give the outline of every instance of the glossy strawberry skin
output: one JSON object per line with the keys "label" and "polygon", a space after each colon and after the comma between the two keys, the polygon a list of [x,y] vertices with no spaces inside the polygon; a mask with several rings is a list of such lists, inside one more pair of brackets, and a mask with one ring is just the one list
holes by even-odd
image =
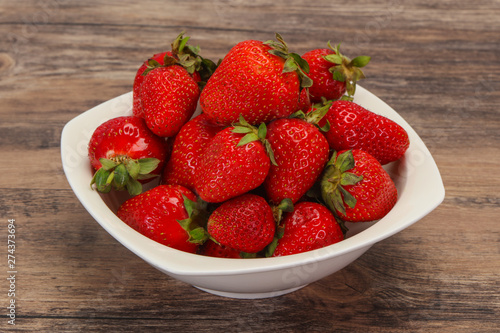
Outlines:
{"label": "glossy strawberry skin", "polygon": [[[140,93],[143,82],[145,78],[144,71],[148,68],[148,64],[149,58],[139,67],[136,73],[133,84],[133,114],[140,117],[144,117],[144,113],[142,107],[142,103],[140,97]],[[153,55],[152,59],[157,62],[162,66],[164,62],[164,58],[167,53],[172,57],[172,53],[170,52],[164,52]]]}
{"label": "glossy strawberry skin", "polygon": [[397,123],[383,116],[374,113],[353,102],[345,101],[336,101],[332,105],[326,115],[320,123],[321,127],[328,119],[331,127],[325,134],[331,148],[337,151],[351,149],[361,149],[366,151],[376,158],[383,165],[398,160],[404,155],[410,144],[407,132]]}
{"label": "glossy strawberry skin", "polygon": [[186,187],[194,191],[194,184],[195,170],[206,147],[214,136],[223,128],[215,125],[209,122],[205,114],[200,114],[186,123],[175,137],[173,144],[172,152],[163,172],[162,179],[162,183],[167,184],[178,184]]}
{"label": "glossy strawberry skin", "polygon": [[147,74],[142,84],[141,89],[140,97],[142,104],[145,119],[148,126],[156,135],[163,137],[171,137],[176,135],[180,129],[192,116],[196,109],[200,92],[198,85],[191,75],[182,67],[178,65],[173,65],[165,67],[159,67],[152,70]]}
{"label": "glossy strawberry skin", "polygon": [[233,127],[228,127],[217,133],[207,146],[200,160],[195,172],[195,189],[199,196],[205,201],[214,203],[222,202],[245,193],[258,187],[263,183],[268,173],[271,164],[264,147],[259,141],[254,141],[241,146],[236,146],[244,135],[239,133],[232,133]]}
{"label": "glossy strawberry skin", "polygon": [[272,209],[263,197],[256,195],[247,193],[229,200],[225,202],[212,213],[207,224],[207,231],[212,238],[222,245],[242,252],[251,253],[256,253],[264,249],[273,240],[275,231],[275,224]]}
{"label": "glossy strawberry skin", "polygon": [[272,256],[283,256],[305,252],[317,249],[342,241],[344,237],[342,230],[329,209],[319,203],[303,201],[295,205],[293,212],[285,213],[281,223],[284,227],[283,237],[279,239],[278,244]]}
{"label": "glossy strawberry skin", "polygon": [[218,124],[226,126],[238,121],[240,113],[251,124],[259,124],[263,122],[268,122],[274,119],[288,116],[297,110],[299,99],[300,81],[296,72],[282,73],[284,65],[284,59],[269,53],[271,47],[260,41],[249,40],[238,43],[230,50],[216,70],[209,79],[200,96],[200,105],[203,111]]}
{"label": "glossy strawberry skin", "polygon": [[97,170],[102,166],[99,160],[101,158],[112,159],[119,156],[125,156],[135,160],[146,158],[156,158],[160,160],[158,167],[151,173],[159,175],[164,167],[167,153],[166,143],[164,139],[157,136],[149,130],[143,119],[135,116],[123,116],[111,119],[101,124],[94,132],[90,140],[88,149],[90,162],[94,169]]}
{"label": "glossy strawberry skin", "polygon": [[[355,185],[344,186],[345,189],[355,197],[357,201],[354,208],[350,208],[345,204],[346,211],[345,215],[337,211],[341,220],[352,222],[365,222],[377,220],[383,218],[395,205],[398,197],[397,188],[387,172],[383,168],[381,164],[372,156],[363,150],[353,149],[352,151],[355,162],[354,168],[348,171],[364,178]],[[343,153],[345,151],[340,151],[339,154]]]}
{"label": "glossy strawberry skin", "polygon": [[188,218],[188,214],[185,208],[183,195],[191,200],[196,201],[196,195],[186,188],[178,185],[159,185],[124,202],[120,207],[116,215],[128,225],[143,235],[159,243],[185,252],[196,253],[199,246],[198,244],[189,242],[189,235],[181,226],[178,221]]}
{"label": "glossy strawberry skin", "polygon": [[271,145],[277,165],[271,165],[268,175],[264,183],[265,190],[270,201],[275,204],[279,204],[283,199],[288,198],[294,203],[298,201],[313,185],[319,178],[323,169],[329,158],[329,145],[323,134],[313,125],[301,119],[294,118],[290,119],[286,118],[282,118],[274,121],[268,125],[267,138]]}
{"label": "glossy strawberry skin", "polygon": [[311,103],[320,103],[323,96],[327,100],[338,100],[346,91],[346,86],[345,82],[338,81],[334,79],[332,73],[328,70],[335,65],[323,58],[327,55],[336,54],[333,50],[325,48],[315,49],[303,54],[302,58],[308,62],[310,70],[308,75],[313,81],[313,85],[308,89],[311,96]]}

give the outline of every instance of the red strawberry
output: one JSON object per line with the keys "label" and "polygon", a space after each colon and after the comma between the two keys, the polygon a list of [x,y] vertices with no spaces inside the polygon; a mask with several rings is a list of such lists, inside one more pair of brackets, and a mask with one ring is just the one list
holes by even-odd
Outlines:
{"label": "red strawberry", "polygon": [[368,64],[370,57],[364,56],[357,57],[352,60],[341,54],[339,50],[340,44],[334,48],[328,43],[328,48],[315,49],[307,52],[302,56],[308,63],[310,68],[309,75],[313,82],[312,86],[308,89],[311,95],[311,101],[314,103],[320,103],[323,97],[327,100],[336,100],[340,98],[347,92],[346,99],[351,99],[355,92],[356,82],[365,77],[363,73],[359,68]]}
{"label": "red strawberry", "polygon": [[[328,142],[318,128],[305,119],[291,118],[281,118],[270,123],[267,128],[267,138],[273,151],[276,165],[271,165],[268,175],[264,183],[264,187],[270,201],[275,204],[280,203],[283,199],[288,198],[294,203],[298,201],[313,185],[319,178],[325,165],[328,161],[329,155],[329,147]],[[324,114],[328,109],[316,110]],[[307,114],[312,118],[316,113]]]}
{"label": "red strawberry", "polygon": [[249,40],[238,43],[229,51],[208,81],[200,96],[200,105],[203,111],[218,124],[227,126],[239,120],[240,113],[251,124],[259,124],[263,122],[268,122],[274,119],[288,116],[297,110],[301,83],[305,87],[311,84],[304,72],[308,70],[307,63],[296,54],[288,52],[288,48],[280,35],[276,34],[277,42],[272,41],[264,42],[253,40]]}
{"label": "red strawberry", "polygon": [[282,237],[278,240],[278,244],[272,256],[284,256],[313,250],[333,244],[343,240],[344,236],[340,226],[331,212],[324,206],[318,203],[304,201],[295,205],[293,212],[285,214],[281,223],[284,227]]}
{"label": "red strawberry", "polygon": [[207,230],[211,238],[221,245],[246,253],[256,253],[264,249],[273,239],[275,231],[275,223],[272,209],[263,197],[249,193],[239,196],[225,202],[214,211],[209,218],[207,225]]}
{"label": "red strawberry", "polygon": [[179,185],[160,185],[147,191],[124,202],[120,207],[116,215],[128,225],[145,236],[161,244],[186,252],[196,253],[200,244],[207,239],[203,228],[196,225],[193,221],[193,212],[195,209],[195,202],[197,199],[193,192]]}
{"label": "red strawberry", "polygon": [[200,158],[207,145],[211,140],[222,128],[214,125],[209,122],[205,114],[201,114],[187,122],[181,129],[175,138],[172,151],[171,156],[163,172],[162,182],[166,184],[177,184],[182,185],[194,191],[194,180],[195,170],[199,163]]}
{"label": "red strawberry", "polygon": [[207,256],[213,257],[226,258],[241,258],[240,251],[231,248],[218,244],[209,238],[204,244],[200,254]]}
{"label": "red strawberry", "polygon": [[264,146],[259,140],[258,134],[238,131],[244,126],[231,126],[217,133],[205,149],[199,161],[199,165],[196,169],[194,182],[196,191],[201,198],[208,202],[222,202],[247,192],[260,186],[264,181],[269,171],[271,162]]}
{"label": "red strawberry", "polygon": [[156,68],[150,71],[146,76],[141,87],[140,97],[144,113],[144,117],[149,128],[156,134],[163,137],[171,137],[178,133],[180,129],[192,116],[196,108],[200,91],[197,83],[184,67],[174,64],[169,66]]}
{"label": "red strawberry", "polygon": [[215,64],[211,61],[200,56],[198,47],[194,47],[187,44],[189,37],[185,37],[182,32],[172,43],[172,51],[166,53],[162,61],[155,58],[148,60],[145,69],[140,68],[137,75],[141,72],[143,79],[137,79],[138,81],[134,86],[138,91],[134,100],[134,104],[138,104],[143,109],[133,112],[144,117],[151,130],[156,134],[163,137],[172,137],[179,131],[181,126],[190,119],[196,108],[200,92],[199,86],[203,86],[215,69]]}
{"label": "red strawberry", "polygon": [[362,150],[353,149],[337,153],[335,152],[325,168],[321,183],[321,190],[323,199],[329,208],[338,214],[341,219],[345,221],[356,222],[364,222],[377,220],[383,218],[393,207],[396,203],[397,199],[397,190],[394,183],[387,172],[383,169],[381,164],[372,156],[368,153]]}
{"label": "red strawberry", "polygon": [[156,54],[151,58],[145,61],[139,68],[136,73],[133,84],[133,114],[139,117],[144,117],[144,113],[142,109],[142,103],[140,97],[140,93],[143,82],[145,78],[144,72],[146,71],[154,66],[158,67],[164,65],[164,59],[166,55],[171,56],[173,55],[170,51]]}
{"label": "red strawberry", "polygon": [[397,123],[383,116],[374,113],[353,102],[347,101],[336,101],[332,105],[320,124],[327,121],[330,123],[330,130],[324,133],[330,145],[330,148],[338,151],[350,149],[361,149],[366,151],[376,158],[383,165],[396,160],[402,157],[408,148],[410,143],[407,132]]}
{"label": "red strawberry", "polygon": [[143,119],[135,116],[123,116],[106,121],[95,130],[89,142],[88,155],[92,166],[96,171],[91,183],[96,185],[97,190],[101,192],[108,192],[113,188],[120,190],[127,189],[132,196],[141,193],[142,189],[140,182],[147,182],[152,176],[160,174],[164,166],[167,152],[165,140],[152,133],[146,125]]}

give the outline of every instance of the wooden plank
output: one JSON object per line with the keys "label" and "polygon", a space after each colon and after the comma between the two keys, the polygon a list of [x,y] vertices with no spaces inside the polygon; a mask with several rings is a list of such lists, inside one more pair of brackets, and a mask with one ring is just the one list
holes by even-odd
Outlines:
{"label": "wooden plank", "polygon": [[[426,0],[381,2],[362,0],[342,4],[324,0],[307,3],[295,1],[194,1],[172,2],[142,1],[75,2],[52,0],[14,2],[0,0],[0,67],[0,208],[2,219],[16,219],[18,241],[16,254],[18,263],[16,328],[21,331],[62,332],[93,331],[122,331],[214,332],[223,331],[264,332],[274,331],[297,332],[497,332],[500,325],[500,298],[498,276],[500,269],[500,206],[498,173],[500,138],[500,73],[498,63],[498,38],[500,9],[496,0],[467,2]],[[270,40],[276,31],[282,33],[292,49],[300,53],[324,45],[328,39],[342,44],[345,54],[373,56],[365,72],[368,78],[360,84],[381,98],[401,114],[426,142],[441,172],[446,190],[446,199],[436,210],[409,228],[377,244],[347,268],[289,295],[265,300],[235,300],[213,296],[171,278],[154,269],[117,242],[91,218],[73,194],[62,172],[59,147],[61,130],[69,120],[96,105],[131,90],[133,77],[140,63],[153,54],[168,49],[172,39],[184,29],[205,56],[217,61],[237,42],[247,39]],[[0,331],[11,330],[3,311]],[[9,300],[3,288],[0,304],[3,308]],[[6,244],[6,232],[0,233],[0,244]]]}

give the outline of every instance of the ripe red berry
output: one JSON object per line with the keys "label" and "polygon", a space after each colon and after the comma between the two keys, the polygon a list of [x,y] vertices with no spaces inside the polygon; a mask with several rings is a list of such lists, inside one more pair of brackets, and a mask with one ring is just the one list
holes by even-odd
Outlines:
{"label": "ripe red berry", "polygon": [[331,100],[336,100],[342,98],[352,100],[355,92],[356,82],[366,77],[360,68],[368,64],[370,57],[365,56],[361,56],[351,59],[339,52],[340,44],[333,48],[328,41],[328,48],[315,49],[307,52],[301,57],[308,62],[310,71],[308,75],[312,79],[313,83],[309,89],[312,103],[320,103],[322,99]]}
{"label": "ripe red berry", "polygon": [[100,192],[108,192],[113,188],[120,190],[127,189],[131,195],[139,194],[142,190],[141,183],[152,180],[152,176],[160,174],[164,166],[167,152],[165,140],[152,133],[146,125],[143,119],[135,116],[124,116],[111,119],[101,124],[94,132],[89,142],[88,155],[93,168],[97,171],[94,176],[92,182]]}
{"label": "ripe red berry", "polygon": [[330,124],[330,130],[324,133],[329,143],[331,149],[338,151],[352,149],[362,149],[374,156],[380,163],[384,165],[390,162],[398,160],[404,155],[410,144],[408,135],[404,128],[390,119],[372,112],[353,102],[347,101],[335,101],[331,106],[326,115],[318,124],[323,125],[327,120]]}
{"label": "ripe red berry", "polygon": [[214,125],[209,122],[205,114],[201,114],[187,122],[181,129],[175,138],[172,149],[171,155],[163,172],[162,179],[162,183],[167,184],[177,184],[182,185],[194,191],[194,180],[196,168],[198,167],[201,157],[205,149],[212,139],[223,128]]}
{"label": "ripe red berry", "polygon": [[313,185],[317,181],[321,174],[323,169],[329,158],[329,148],[328,143],[323,134],[312,124],[304,120],[296,118],[283,118],[271,122],[267,127],[267,138],[271,146],[277,164],[270,167],[269,173],[264,183],[265,190],[270,201],[275,204],[279,204],[283,199],[288,198],[294,203],[298,201]]}
{"label": "ripe red berry", "polygon": [[189,73],[181,65],[171,65],[166,67],[159,67],[152,70],[147,74],[142,84],[140,97],[142,104],[144,114],[144,118],[149,128],[157,135],[163,137],[171,137],[177,134],[180,129],[192,116],[196,109],[200,91],[197,83]]}
{"label": "ripe red berry", "polygon": [[256,253],[264,249],[273,239],[275,231],[275,225],[273,211],[265,199],[257,195],[247,193],[227,201],[217,208],[211,215],[207,224],[207,229],[209,236],[222,245],[246,253]]}
{"label": "ripe red berry", "polygon": [[117,213],[117,216],[128,225],[145,236],[159,243],[185,252],[196,253],[200,244],[205,240],[203,230],[191,221],[189,213],[193,209],[188,209],[187,205],[192,205],[197,199],[194,193],[184,187],[177,185],[160,185],[128,200],[122,204]]}
{"label": "ripe red berry", "polygon": [[278,41],[263,42],[255,40],[249,40],[238,43],[229,51],[208,81],[200,96],[200,105],[203,111],[216,123],[227,126],[238,121],[240,114],[251,124],[255,125],[275,119],[288,116],[297,110],[301,85],[308,86],[309,82],[302,69],[307,63],[297,55],[288,52],[288,48],[282,38],[277,34]]}
{"label": "ripe red berry", "polygon": [[368,153],[362,150],[354,149],[333,154],[325,169],[321,182],[322,198],[331,210],[337,213],[342,220],[353,222],[363,222],[374,221],[382,218],[393,208],[396,203],[398,194],[395,184],[379,162],[372,156]]}
{"label": "ripe red berry", "polygon": [[283,233],[282,237],[278,240],[278,244],[272,256],[282,256],[305,252],[321,248],[338,242],[344,239],[342,229],[329,209],[319,203],[303,201],[295,205],[293,212],[285,213],[281,225],[284,225]]}
{"label": "ripe red berry", "polygon": [[140,94],[143,82],[145,78],[145,73],[153,64],[157,64],[160,66],[164,65],[164,59],[166,55],[172,56],[172,52],[163,52],[154,55],[149,59],[144,62],[139,68],[136,73],[133,84],[133,114],[139,117],[144,117],[144,113],[142,107],[142,103],[140,98]]}
{"label": "ripe red berry", "polygon": [[253,141],[240,145],[242,139],[245,135],[241,133],[234,133],[234,127],[229,127],[217,133],[207,146],[202,155],[198,166],[195,171],[195,177],[194,182],[196,191],[201,198],[208,202],[222,202],[243,194],[260,186],[264,181],[269,171],[270,165],[270,160],[263,145],[260,141]]}

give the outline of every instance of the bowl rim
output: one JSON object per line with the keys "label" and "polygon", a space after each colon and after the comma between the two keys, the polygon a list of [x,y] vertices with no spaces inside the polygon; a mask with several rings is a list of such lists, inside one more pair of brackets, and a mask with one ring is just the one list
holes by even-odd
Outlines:
{"label": "bowl rim", "polygon": [[[366,248],[399,232],[421,219],[441,204],[445,196],[445,189],[437,166],[431,154],[416,132],[400,115],[382,100],[359,85],[353,101],[372,111],[394,120],[406,130],[410,139],[410,146],[401,161],[395,167],[397,173],[392,176],[399,178],[405,185],[394,208],[383,218],[362,231],[340,242],[320,249],[288,256],[267,258],[244,259],[216,258],[183,252],[160,244],[140,234],[121,221],[104,202],[99,194],[90,188],[91,169],[87,156],[87,144],[95,128],[103,122],[114,117],[132,114],[132,92],[125,93],[98,105],[73,118],[64,126],[61,136],[61,154],[63,169],[71,188],[81,203],[89,213],[109,234],[135,254],[156,268],[177,275],[235,275],[279,270],[313,264],[338,257],[362,248]],[[402,221],[400,215],[406,216]]]}

